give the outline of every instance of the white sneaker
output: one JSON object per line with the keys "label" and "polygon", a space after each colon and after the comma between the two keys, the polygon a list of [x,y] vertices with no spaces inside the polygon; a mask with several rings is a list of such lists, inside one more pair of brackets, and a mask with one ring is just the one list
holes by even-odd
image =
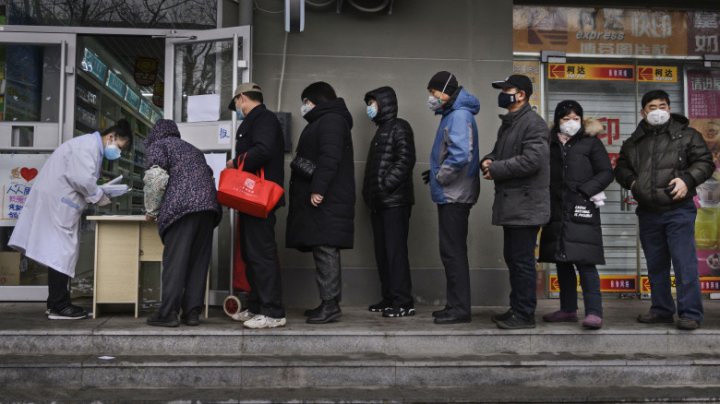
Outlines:
{"label": "white sneaker", "polygon": [[256,316],[256,314],[249,311],[249,310],[246,310],[239,312],[232,315],[231,318],[236,321],[246,322],[246,321],[250,320]]}
{"label": "white sneaker", "polygon": [[243,326],[249,328],[256,329],[281,327],[286,325],[286,318],[273,318],[262,315],[257,315],[249,320],[243,323]]}

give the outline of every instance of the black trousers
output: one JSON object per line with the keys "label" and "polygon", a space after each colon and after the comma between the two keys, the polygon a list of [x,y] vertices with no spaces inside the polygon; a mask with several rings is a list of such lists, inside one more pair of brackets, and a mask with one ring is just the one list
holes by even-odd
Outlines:
{"label": "black trousers", "polygon": [[239,213],[239,239],[241,250],[241,254],[246,266],[246,275],[251,288],[248,300],[248,310],[253,313],[260,314],[274,318],[282,318],[286,316],[282,303],[281,277],[275,235],[276,216],[274,211],[265,219]]}
{"label": "black trousers", "polygon": [[329,246],[316,246],[312,248],[313,257],[316,267],[316,281],[319,293],[321,299],[325,301],[334,299],[339,303],[342,297],[342,284],[341,259],[340,248]]}
{"label": "black trousers", "polygon": [[56,311],[60,311],[71,304],[70,290],[69,287],[71,278],[67,275],[48,267],[48,289],[47,308]]}
{"label": "black trousers", "polygon": [[468,222],[469,215],[472,204],[458,203],[438,204],[439,234],[439,243],[441,259],[445,268],[446,282],[447,306],[451,313],[458,316],[471,316],[471,301],[469,267],[467,248]]}
{"label": "black trousers", "polygon": [[214,212],[208,211],[188,214],[180,218],[169,227],[162,238],[164,246],[162,276],[162,301],[159,311],[161,316],[166,317],[177,314],[181,309],[184,314],[194,310],[201,311],[203,306],[207,275],[211,256],[214,224]]}
{"label": "black trousers", "polygon": [[509,275],[511,288],[510,299],[510,306],[519,317],[528,320],[534,317],[536,305],[536,277],[535,258],[534,254],[539,226],[504,226],[504,246],[503,255],[509,270]]}
{"label": "black trousers", "polygon": [[382,299],[395,307],[403,307],[407,308],[414,307],[407,242],[409,230],[409,222],[411,214],[411,206],[401,206],[374,211],[370,214],[374,238],[374,249],[381,285]]}
{"label": "black trousers", "polygon": [[592,314],[603,317],[602,302],[602,298],[600,290],[600,278],[595,264],[587,264],[559,262],[556,264],[558,278],[560,289],[560,302],[561,310],[568,312],[573,312],[577,311],[577,279],[575,268],[579,272],[584,301],[585,312],[586,316]]}

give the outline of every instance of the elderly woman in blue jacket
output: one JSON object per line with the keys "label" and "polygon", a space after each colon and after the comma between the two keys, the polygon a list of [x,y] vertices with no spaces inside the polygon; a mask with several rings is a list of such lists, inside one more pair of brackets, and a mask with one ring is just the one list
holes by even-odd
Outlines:
{"label": "elderly woman in blue jacket", "polygon": [[480,111],[479,100],[461,87],[453,74],[442,70],[432,77],[427,87],[429,91],[428,108],[441,118],[430,155],[430,170],[423,173],[424,181],[430,183],[432,201],[438,205],[439,235],[439,243],[441,258],[445,268],[447,301],[445,308],[432,313],[436,324],[451,324],[471,321],[471,312],[469,266],[467,252],[468,221],[470,209],[478,199],[480,187],[479,171],[478,132],[474,116]]}

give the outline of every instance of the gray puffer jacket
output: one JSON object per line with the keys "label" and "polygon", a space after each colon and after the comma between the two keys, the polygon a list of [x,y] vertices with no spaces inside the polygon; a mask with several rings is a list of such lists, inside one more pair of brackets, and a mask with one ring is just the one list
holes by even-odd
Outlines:
{"label": "gray puffer jacket", "polygon": [[488,159],[493,160],[489,171],[495,183],[495,194],[493,208],[492,224],[502,226],[540,226],[546,224],[550,217],[550,171],[549,130],[545,121],[526,104],[520,110],[500,116],[502,122],[493,151],[484,157],[481,161]]}

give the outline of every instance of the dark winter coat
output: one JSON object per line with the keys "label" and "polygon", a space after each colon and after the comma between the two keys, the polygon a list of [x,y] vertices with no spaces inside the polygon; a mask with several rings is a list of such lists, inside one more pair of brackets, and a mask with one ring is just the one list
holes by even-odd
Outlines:
{"label": "dark winter coat", "polygon": [[[339,98],[335,100],[320,103],[303,117],[309,122],[302,132],[295,153],[315,163],[316,167],[312,178],[308,179],[294,172],[291,173],[289,196],[290,200],[286,231],[286,246],[305,251],[317,246],[328,246],[340,248],[353,248],[355,191],[353,146],[351,136],[352,118],[343,100]],[[320,194],[325,198],[317,208],[310,203],[312,193]]]}
{"label": "dark winter coat", "polygon": [[[613,180],[612,168],[605,147],[595,135],[602,130],[602,124],[594,120],[585,122],[584,128],[574,136],[564,145],[557,139],[557,131],[553,130],[550,146],[551,158],[550,192],[551,196],[551,215],[550,222],[542,228],[540,246],[540,262],[567,262],[589,264],[605,264],[600,217],[600,211],[589,198],[603,191]],[[592,212],[592,220],[580,220],[572,218],[577,205],[583,206]]]}
{"label": "dark winter coat", "polygon": [[489,170],[495,185],[495,194],[493,208],[492,224],[502,226],[529,226],[546,224],[550,219],[549,176],[550,165],[549,152],[549,131],[546,122],[526,104],[520,110],[500,116],[502,122],[493,151],[480,161],[488,159],[493,161]]}
{"label": "dark winter coat", "polygon": [[147,169],[156,164],[168,173],[169,179],[161,207],[157,219],[157,223],[160,235],[164,236],[165,231],[176,221],[186,215],[192,213],[210,211],[215,213],[214,221],[216,226],[220,222],[222,211],[217,201],[215,184],[212,170],[208,165],[202,152],[194,146],[180,138],[180,134],[173,130],[165,131],[160,127],[156,126],[145,141],[146,155],[145,161]]}
{"label": "dark winter coat", "polygon": [[[265,179],[272,181],[284,188],[284,139],[281,126],[275,114],[267,109],[265,105],[261,104],[252,109],[243,120],[236,133],[235,157],[234,161],[236,168],[238,164],[238,156],[244,156],[243,163],[243,171],[258,173],[260,169],[264,169]],[[283,194],[276,207],[285,206],[285,196]]]}
{"label": "dark winter coat", "polygon": [[[622,187],[631,190],[639,208],[656,212],[667,211],[683,205],[696,194],[695,188],[707,180],[715,170],[712,155],[700,133],[688,126],[689,120],[683,116],[672,113],[670,121],[661,126],[650,126],[644,119],[629,139],[624,142],[621,148],[615,171],[615,178]],[[664,192],[673,178],[682,178],[689,190],[683,199],[675,201]]]}
{"label": "dark winter coat", "polygon": [[397,117],[398,108],[396,95],[391,87],[383,87],[366,94],[365,99],[376,99],[378,108],[378,112],[374,120],[378,127],[369,149],[366,163],[363,190],[363,196],[366,203],[372,210],[403,206],[409,206],[414,204],[413,178],[412,174],[416,159],[413,132],[408,122]]}

